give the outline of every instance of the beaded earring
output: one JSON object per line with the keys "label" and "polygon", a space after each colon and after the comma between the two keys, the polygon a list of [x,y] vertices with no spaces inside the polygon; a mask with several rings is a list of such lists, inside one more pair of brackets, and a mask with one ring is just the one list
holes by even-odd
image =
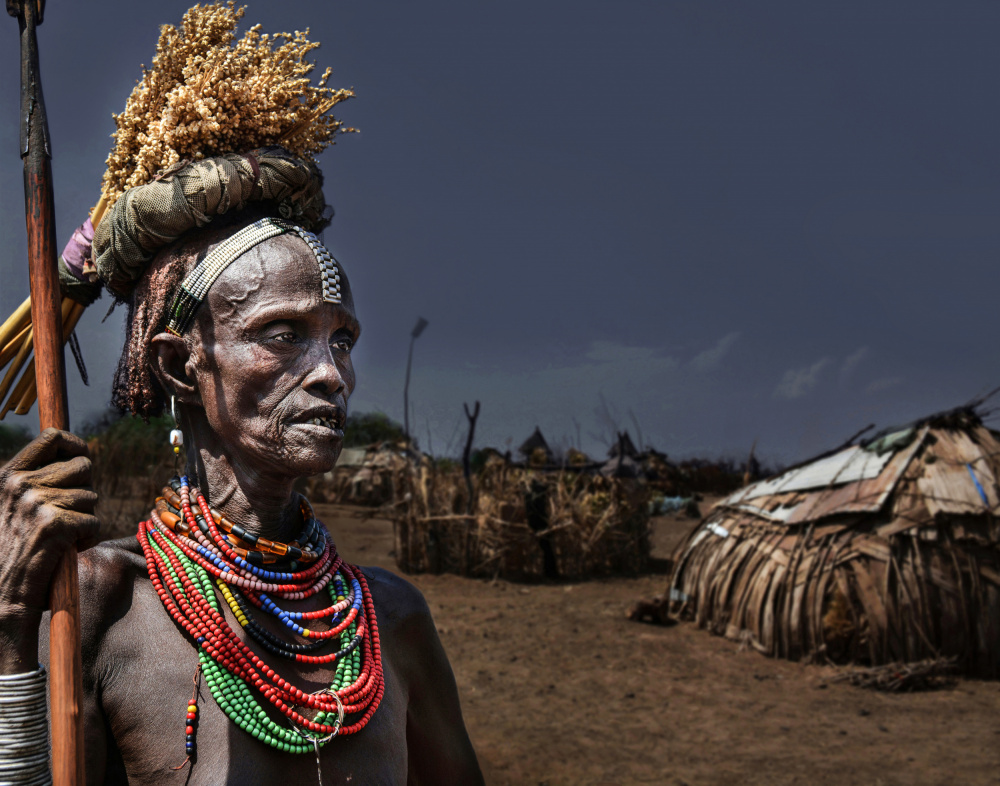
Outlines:
{"label": "beaded earring", "polygon": [[175,396],[171,395],[170,404],[171,402],[171,416],[174,421],[175,428],[171,430],[169,437],[169,443],[172,447],[175,455],[179,457],[183,443],[183,434],[179,427],[179,422],[176,415],[175,400]]}

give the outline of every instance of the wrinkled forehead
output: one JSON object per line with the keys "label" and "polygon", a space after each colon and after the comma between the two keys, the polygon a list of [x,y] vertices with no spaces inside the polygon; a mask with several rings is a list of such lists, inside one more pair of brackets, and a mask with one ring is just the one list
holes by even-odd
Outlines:
{"label": "wrinkled forehead", "polygon": [[265,309],[269,311],[285,308],[299,312],[316,312],[346,310],[353,319],[354,307],[349,283],[342,267],[338,266],[340,274],[341,304],[324,303],[322,278],[316,257],[303,240],[293,234],[284,234],[269,239],[254,246],[228,265],[211,287],[204,304],[214,317],[246,317]]}

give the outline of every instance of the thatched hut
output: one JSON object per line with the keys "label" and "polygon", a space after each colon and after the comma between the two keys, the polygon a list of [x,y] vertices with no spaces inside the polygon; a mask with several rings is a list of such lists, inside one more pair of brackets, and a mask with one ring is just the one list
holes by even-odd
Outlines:
{"label": "thatched hut", "polygon": [[676,550],[666,605],[672,615],[694,619],[699,625],[774,656],[877,664],[954,656],[967,674],[995,678],[1000,672],[1000,435],[985,427],[972,407],[934,416],[841,449],[744,488],[721,501]]}
{"label": "thatched hut", "polygon": [[534,431],[517,450],[524,458],[526,462],[532,465],[546,465],[554,463],[554,455],[537,425]]}
{"label": "thatched hut", "polygon": [[309,479],[304,489],[308,497],[315,502],[330,502],[374,506],[384,505],[392,502],[397,498],[400,483],[398,478],[408,465],[405,447],[397,443],[383,442],[363,447],[344,448],[333,471]]}
{"label": "thatched hut", "polygon": [[631,439],[630,435],[626,432],[619,432],[617,439],[608,451],[608,458],[615,458],[621,455],[634,459],[638,459],[640,454]]}

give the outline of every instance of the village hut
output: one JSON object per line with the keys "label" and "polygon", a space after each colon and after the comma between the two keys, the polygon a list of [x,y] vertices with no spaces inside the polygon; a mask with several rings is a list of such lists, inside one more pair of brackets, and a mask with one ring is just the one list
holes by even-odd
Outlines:
{"label": "village hut", "polygon": [[647,568],[650,554],[649,493],[644,482],[606,478],[594,473],[526,467],[499,462],[488,462],[474,479],[471,507],[464,478],[457,468],[419,466],[402,475],[407,490],[400,504],[389,514],[393,517],[397,566],[405,572],[453,573],[465,576],[533,581],[542,579],[579,580],[611,575],[637,575]]}
{"label": "village hut", "polygon": [[528,464],[535,466],[546,465],[554,463],[554,455],[537,425],[535,430],[522,444],[518,450]]}
{"label": "village hut", "polygon": [[668,596],[659,601],[661,615],[693,619],[700,626],[776,657],[876,665],[953,657],[968,675],[995,678],[1000,674],[1000,434],[984,426],[973,406],[933,416],[842,448],[740,490],[721,501],[676,549]]}
{"label": "village hut", "polygon": [[634,458],[624,453],[618,453],[613,457],[608,459],[599,469],[600,474],[606,477],[623,478],[638,478],[643,475],[643,469],[639,462]]}
{"label": "village hut", "polygon": [[305,491],[314,502],[347,503],[368,506],[378,506],[392,503],[398,496],[401,474],[407,466],[405,446],[391,442],[382,442],[363,447],[344,448],[333,471],[308,479]]}
{"label": "village hut", "polygon": [[616,440],[609,450],[608,455],[609,458],[615,458],[621,455],[633,459],[638,459],[640,455],[629,434],[626,430],[625,432],[619,432]]}

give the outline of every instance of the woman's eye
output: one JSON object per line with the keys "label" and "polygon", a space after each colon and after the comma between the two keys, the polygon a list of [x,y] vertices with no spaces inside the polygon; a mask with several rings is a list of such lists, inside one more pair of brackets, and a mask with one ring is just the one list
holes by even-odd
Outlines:
{"label": "woman's eye", "polygon": [[353,341],[348,338],[338,338],[331,341],[331,346],[340,351],[350,353],[353,347]]}
{"label": "woman's eye", "polygon": [[271,340],[279,341],[283,343],[294,343],[298,337],[294,332],[288,331],[271,336]]}

